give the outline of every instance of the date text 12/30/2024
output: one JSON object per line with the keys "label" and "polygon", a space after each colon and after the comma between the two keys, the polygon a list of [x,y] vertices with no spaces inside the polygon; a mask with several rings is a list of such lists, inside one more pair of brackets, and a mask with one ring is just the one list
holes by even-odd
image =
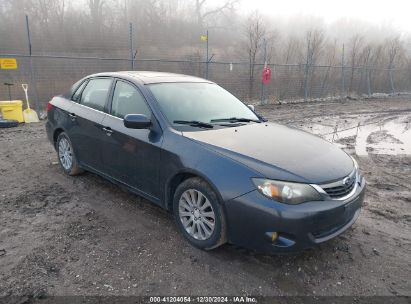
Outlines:
{"label": "date text 12/30/2024", "polygon": [[149,298],[149,303],[257,303],[257,299],[255,297],[245,296],[230,296],[232,297],[224,296],[193,296],[195,297],[189,296],[162,296],[164,297],[159,296],[157,297],[153,296]]}

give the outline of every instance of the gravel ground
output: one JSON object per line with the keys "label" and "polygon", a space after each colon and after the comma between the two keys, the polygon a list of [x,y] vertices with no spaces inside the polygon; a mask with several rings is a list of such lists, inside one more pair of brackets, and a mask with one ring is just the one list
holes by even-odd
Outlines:
{"label": "gravel ground", "polygon": [[[49,295],[289,295],[411,295],[411,184],[411,159],[407,145],[383,130],[384,123],[401,119],[407,130],[411,111],[411,100],[403,97],[395,99],[258,106],[256,110],[267,118],[320,134],[329,130],[344,129],[376,121],[379,129],[367,135],[366,155],[356,156],[368,183],[368,189],[362,214],[354,226],[341,236],[314,249],[291,255],[262,256],[231,245],[225,245],[212,252],[204,252],[190,246],[178,233],[171,215],[141,198],[129,193],[93,174],[87,173],[77,177],[65,176],[57,163],[56,154],[46,138],[43,122],[0,131],[0,296],[23,295],[38,297]],[[334,133],[334,141],[355,155],[358,133],[344,137]],[[385,141],[397,145],[402,154],[377,149],[375,144]]]}

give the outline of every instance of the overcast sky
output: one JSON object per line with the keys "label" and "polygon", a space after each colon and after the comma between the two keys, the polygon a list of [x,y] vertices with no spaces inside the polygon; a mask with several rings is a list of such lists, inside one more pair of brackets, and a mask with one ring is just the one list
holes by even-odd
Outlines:
{"label": "overcast sky", "polygon": [[390,25],[394,28],[406,33],[411,33],[411,0],[312,0],[242,0],[240,6],[240,10],[246,12],[257,9],[265,14],[284,17],[296,15],[311,15],[323,18],[325,22],[329,23],[343,18],[356,19],[378,25]]}

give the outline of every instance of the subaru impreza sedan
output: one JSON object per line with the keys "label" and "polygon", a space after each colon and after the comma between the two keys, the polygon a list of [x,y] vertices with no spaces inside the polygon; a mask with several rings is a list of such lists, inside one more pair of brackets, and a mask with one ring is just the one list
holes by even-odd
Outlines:
{"label": "subaru impreza sedan", "polygon": [[365,185],[356,161],[336,146],[318,137],[300,130],[265,120],[237,98],[213,82],[199,78],[169,73],[134,72],[97,73],[80,80],[65,94],[53,98],[47,105],[48,119],[46,126],[48,137],[56,150],[61,167],[68,175],[77,175],[85,170],[95,173],[172,212],[179,230],[192,245],[207,250],[215,248],[227,242],[266,253],[295,251],[311,247],[331,239],[346,231],[358,218],[364,197]]}

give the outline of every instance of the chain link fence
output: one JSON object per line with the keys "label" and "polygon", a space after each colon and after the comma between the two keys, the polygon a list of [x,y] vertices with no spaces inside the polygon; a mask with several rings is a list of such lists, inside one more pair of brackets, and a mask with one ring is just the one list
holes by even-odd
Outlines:
{"label": "chain link fence", "polygon": [[[270,84],[262,85],[261,74],[264,65],[243,63],[191,61],[187,60],[146,60],[134,60],[134,70],[160,71],[187,74],[204,78],[208,64],[208,78],[231,92],[242,100],[249,102],[261,102],[266,103],[286,101],[311,100],[326,98],[338,98],[349,95],[371,95],[375,93],[385,93],[392,94],[411,91],[411,71],[406,69],[381,69],[366,67],[317,66],[273,64],[268,65],[272,71]],[[89,74],[101,72],[131,70],[131,59],[64,56],[33,56],[14,54],[0,54],[0,57],[13,57],[17,59],[18,65],[18,70],[0,70],[0,84],[12,82],[11,93],[13,99],[24,99],[21,83],[30,83],[30,97],[37,109],[42,110],[50,99],[55,95],[65,92],[74,82]],[[7,86],[3,86],[0,90],[0,100],[8,100]]]}
{"label": "chain link fence", "polygon": [[[0,58],[16,58],[19,67],[15,70],[0,69],[0,101],[9,99],[8,88],[3,83],[12,83],[11,94],[13,99],[24,99],[24,93],[21,87],[22,83],[29,83],[29,96],[37,110],[43,110],[47,102],[54,96],[65,92],[74,82],[87,75],[100,72],[135,70],[159,71],[186,74],[206,78],[217,83],[247,103],[268,103],[288,101],[303,101],[323,99],[338,99],[347,96],[370,96],[376,93],[394,94],[411,91],[411,69],[400,67],[388,69],[384,60],[377,66],[357,66],[315,65],[308,59],[299,64],[267,63],[272,72],[270,83],[262,85],[263,60],[257,55],[257,62],[253,64],[249,63],[244,46],[235,45],[240,50],[229,49],[219,41],[218,37],[211,36],[209,49],[208,31],[206,37],[206,43],[199,39],[200,33],[176,37],[164,37],[159,33],[139,34],[137,26],[133,29],[132,24],[121,32],[113,32],[110,39],[92,36],[97,33],[78,28],[74,25],[49,28],[36,19],[30,23],[28,15],[8,20],[0,31],[3,43],[0,44]],[[317,63],[327,61],[317,57]],[[344,62],[344,54],[339,62]]]}

